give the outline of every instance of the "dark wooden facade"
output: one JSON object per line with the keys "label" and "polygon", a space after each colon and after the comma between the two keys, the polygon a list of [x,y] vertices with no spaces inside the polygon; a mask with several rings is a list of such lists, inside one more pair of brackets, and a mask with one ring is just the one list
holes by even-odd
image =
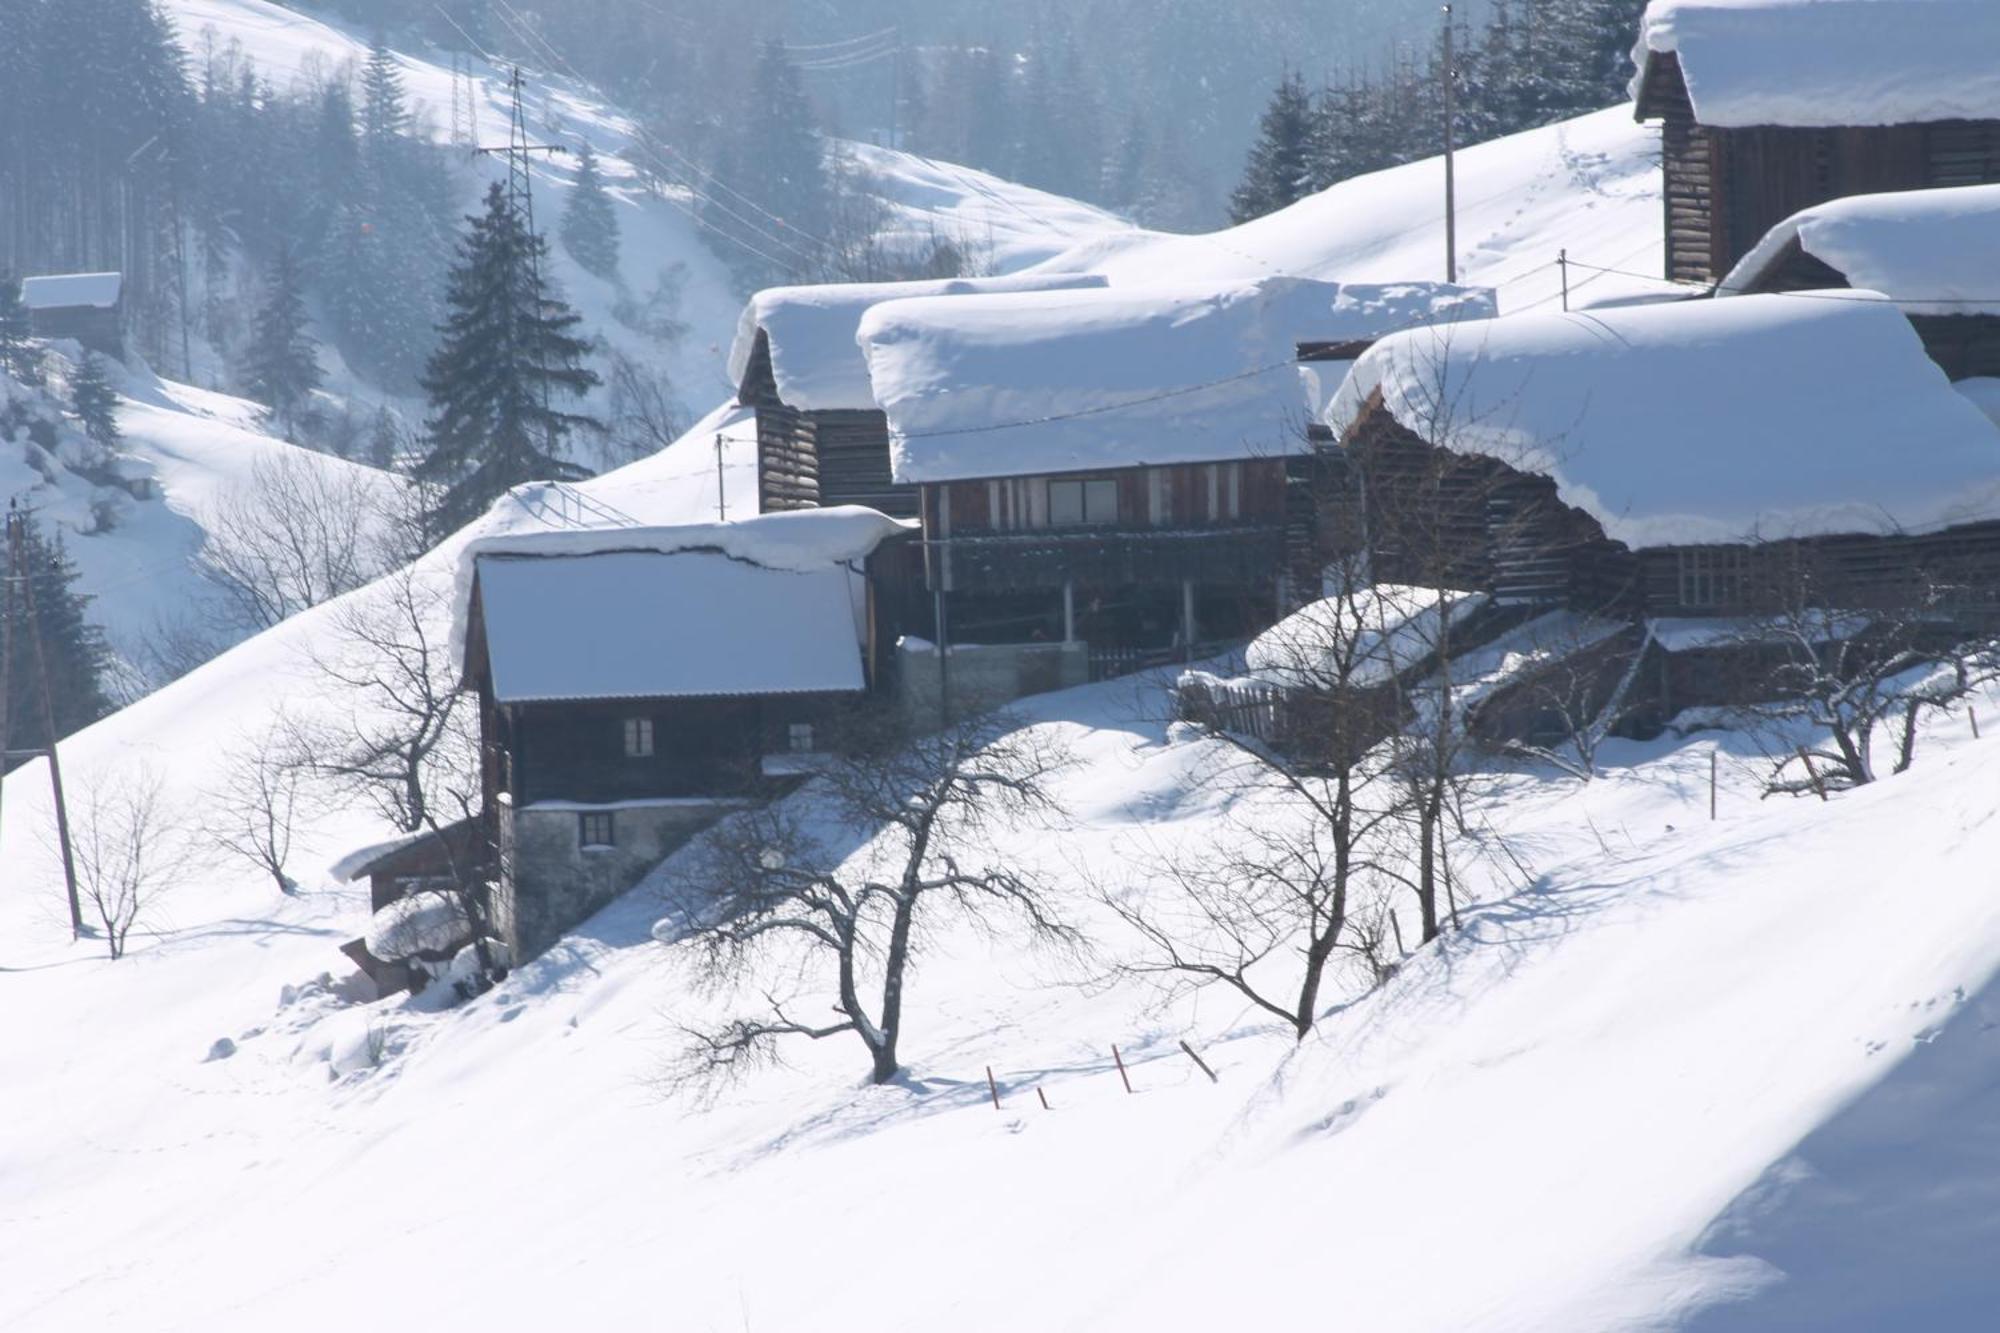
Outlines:
{"label": "dark wooden facade", "polygon": [[[1912,314],[1908,318],[1932,358],[1953,381],[1976,377],[2000,377],[2000,314],[1983,313],[1959,315]],[[1795,236],[1768,265],[1742,282],[1744,292],[1773,293],[1851,288],[1847,276],[1806,251]],[[2000,261],[2000,238],[1995,241],[1995,258]],[[1906,293],[1914,302],[1927,294]]]}
{"label": "dark wooden facade", "polygon": [[862,505],[896,517],[915,517],[918,507],[916,488],[893,482],[887,419],[880,410],[802,410],[784,402],[777,391],[767,334],[759,330],[737,401],[756,412],[760,512],[842,505]]}
{"label": "dark wooden facade", "polygon": [[1771,228],[1805,207],[1849,195],[2000,182],[2000,120],[1952,121],[1882,126],[1795,127],[1783,126],[1723,127],[1698,123],[1677,54],[1657,51],[1647,58],[1636,107],[1639,119],[1662,121],[1667,278],[1684,281],[1718,282]]}
{"label": "dark wooden facade", "polygon": [[76,306],[56,306],[33,309],[30,314],[30,329],[33,336],[45,339],[73,339],[86,349],[115,360],[123,359],[123,322],[121,305],[101,306],[80,305]]}

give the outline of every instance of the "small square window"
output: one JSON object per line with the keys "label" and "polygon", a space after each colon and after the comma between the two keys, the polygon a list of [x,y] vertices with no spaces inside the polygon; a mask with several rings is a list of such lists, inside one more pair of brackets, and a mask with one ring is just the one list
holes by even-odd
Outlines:
{"label": "small square window", "polygon": [[810,723],[795,723],[788,724],[788,747],[792,753],[812,753],[815,746],[814,726]]}
{"label": "small square window", "polygon": [[651,757],[654,753],[654,740],[653,719],[643,718],[627,718],[624,723],[624,748],[626,756],[636,758]]}
{"label": "small square window", "polygon": [[585,812],[579,815],[579,838],[581,847],[611,847],[616,845],[614,816],[611,811]]}
{"label": "small square window", "polygon": [[1084,520],[1084,507],[1083,484],[1077,481],[1050,481],[1048,485],[1048,499],[1049,521],[1053,527],[1080,526]]}

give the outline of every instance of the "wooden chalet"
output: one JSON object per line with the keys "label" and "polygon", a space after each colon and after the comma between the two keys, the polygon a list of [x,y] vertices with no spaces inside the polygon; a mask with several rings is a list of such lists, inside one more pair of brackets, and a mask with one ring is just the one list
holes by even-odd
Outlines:
{"label": "wooden chalet", "polygon": [[544,534],[479,543],[467,558],[461,618],[465,686],[479,697],[485,823],[499,855],[493,915],[516,960],[530,956],[632,883],[688,837],[726,812],[793,786],[823,747],[834,715],[881,682],[884,612],[873,595],[878,548],[903,536],[901,526],[882,516],[848,513],[776,515],[708,527]]}
{"label": "wooden chalet", "polygon": [[1848,197],[1802,211],[1779,224],[1723,279],[1717,294],[1832,291],[1856,288],[1882,293],[1904,311],[1931,356],[1952,380],[2000,377],[2000,184]]}
{"label": "wooden chalet", "polygon": [[75,340],[88,350],[117,360],[123,357],[123,275],[113,272],[47,275],[24,278],[21,283],[22,300],[29,312],[31,333],[38,338]]}
{"label": "wooden chalet", "polygon": [[730,359],[739,404],[756,413],[759,512],[859,504],[899,518],[917,513],[916,491],[891,477],[887,423],[871,394],[865,362],[854,338],[866,309],[886,300],[1100,286],[1105,279],[1092,275],[1051,275],[773,288],[757,293],[744,309]]}
{"label": "wooden chalet", "polygon": [[[1728,300],[1507,318],[1449,348],[1424,338],[1392,337],[1361,359],[1326,414],[1330,440],[1315,460],[1319,553],[1327,561],[1362,556],[1372,580],[1477,593],[1513,616],[1488,617],[1493,634],[1551,612],[1631,624],[1646,633],[1594,641],[1592,651],[1655,654],[1642,685],[1657,717],[1758,683],[1737,667],[1726,690],[1718,645],[1739,643],[1728,631],[1804,598],[1842,608],[1909,606],[1919,597],[1962,630],[2000,625],[2000,429],[1940,378],[1908,325],[1888,303],[1749,296]],[[1607,656],[1603,679],[1621,674]]]}
{"label": "wooden chalet", "polygon": [[1662,123],[1667,278],[1712,283],[1722,278],[1774,227],[1802,209],[1844,196],[2000,182],[2000,79],[1993,74],[1993,52],[2000,49],[2000,7],[1983,0],[1755,0],[1722,5],[1709,0],[1651,0],[1642,25],[1639,72],[1633,84],[1636,117]]}
{"label": "wooden chalet", "polygon": [[1370,332],[1468,307],[1491,314],[1491,293],[1416,285],[1386,289],[1273,279],[1205,287],[1066,292],[882,305],[869,314],[861,335],[894,438],[898,476],[920,487],[926,578],[951,645],[1076,645],[1096,677],[1207,652],[1258,633],[1287,608],[1286,550],[1293,503],[1288,461],[1307,451],[1306,407],[1293,357],[1306,334],[1359,349]]}

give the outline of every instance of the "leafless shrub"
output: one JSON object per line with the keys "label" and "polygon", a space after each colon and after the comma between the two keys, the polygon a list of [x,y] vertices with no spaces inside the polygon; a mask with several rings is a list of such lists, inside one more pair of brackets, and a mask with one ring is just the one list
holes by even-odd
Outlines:
{"label": "leafless shrub", "polygon": [[71,784],[69,801],[71,846],[80,899],[95,918],[111,960],[123,958],[130,933],[156,912],[160,903],[194,868],[194,850],[180,813],[169,802],[161,775],[145,767],[99,772],[80,784]]}

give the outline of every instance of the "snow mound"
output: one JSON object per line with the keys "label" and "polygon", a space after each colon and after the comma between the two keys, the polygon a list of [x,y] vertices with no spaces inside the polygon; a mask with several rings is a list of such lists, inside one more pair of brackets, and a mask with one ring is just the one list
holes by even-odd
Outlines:
{"label": "snow mound", "polygon": [[1726,293],[1750,290],[1793,242],[1843,275],[1853,287],[1882,292],[1910,314],[1947,315],[1992,314],[2000,279],[2000,184],[1862,195],[1834,200],[1799,212],[1773,228],[1725,277],[1717,290]]}
{"label": "snow mound", "polygon": [[1337,684],[1354,688],[1387,682],[1420,664],[1439,640],[1439,627],[1454,626],[1487,604],[1486,594],[1457,592],[1444,596],[1435,588],[1382,584],[1350,596],[1332,596],[1306,605],[1259,635],[1246,649],[1245,662],[1250,676],[1283,687],[1307,689]]}
{"label": "snow mound", "polygon": [[2000,67],[1991,56],[2000,46],[2000,6],[1982,0],[1650,0],[1633,60],[1640,70],[1633,89],[1642,86],[1649,53],[1676,53],[1700,124],[1717,126],[1867,126],[2000,117]]}
{"label": "snow mound", "polygon": [[1360,359],[1325,417],[1338,437],[1355,425],[1376,395],[1398,423],[1437,446],[1486,456],[1554,478],[1565,501],[1593,515],[1611,538],[1635,548],[1844,533],[1920,532],[2000,516],[2000,431],[1945,381],[1902,314],[1880,296],[1843,291],[1815,296],[1753,296],[1573,314],[1537,313],[1387,338]]}
{"label": "snow mound", "polygon": [[460,903],[446,892],[423,891],[390,903],[372,915],[364,939],[369,952],[377,958],[390,962],[405,960],[424,953],[450,954],[470,938],[471,924]]}

